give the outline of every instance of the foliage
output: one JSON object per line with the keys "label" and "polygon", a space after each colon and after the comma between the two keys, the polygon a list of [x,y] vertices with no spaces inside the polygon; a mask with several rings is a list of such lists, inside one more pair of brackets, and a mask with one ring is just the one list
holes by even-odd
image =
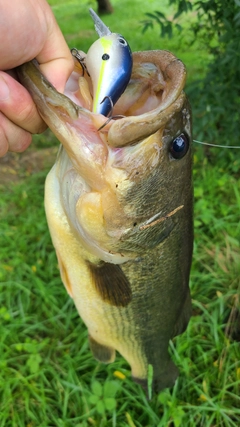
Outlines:
{"label": "foliage", "polygon": [[[96,362],[89,351],[87,340],[87,332],[72,302],[67,295],[60,279],[55,255],[47,228],[43,206],[43,189],[46,170],[22,178],[22,182],[1,189],[0,214],[1,245],[0,254],[0,427],[91,427],[178,427],[182,425],[189,427],[213,426],[234,427],[240,424],[240,386],[239,345],[240,333],[239,320],[240,259],[239,226],[240,185],[239,180],[217,166],[211,165],[205,156],[203,160],[195,155],[194,179],[195,185],[195,238],[194,259],[191,278],[191,291],[193,299],[193,316],[185,334],[177,337],[171,345],[171,355],[180,370],[180,376],[173,388],[156,395],[149,402],[140,386],[132,381],[129,367],[123,358],[118,357],[115,363],[106,366]],[[149,380],[151,383],[151,370],[149,370]]]}
{"label": "foliage", "polygon": [[100,382],[95,380],[91,386],[92,393],[88,399],[91,406],[95,407],[97,413],[105,417],[106,412],[111,412],[116,409],[117,403],[115,396],[119,388],[119,384],[115,381],[106,381],[103,386]]}
{"label": "foliage", "polygon": [[[240,0],[226,0],[169,0],[169,5],[173,6],[176,11],[174,15],[169,17],[158,11],[147,13],[149,19],[144,22],[143,32],[152,27],[155,22],[161,28],[161,36],[173,37],[175,28],[179,32],[188,30],[188,45],[197,45],[209,52],[211,59],[205,78],[191,83],[188,88],[188,93],[194,110],[194,127],[198,139],[217,144],[232,145],[237,145],[240,138],[240,88],[239,84],[240,76]],[[225,164],[231,162],[233,154],[219,152],[214,158],[216,162],[216,157],[225,159]],[[189,23],[184,25],[183,14],[188,14]],[[182,18],[183,25],[179,24]],[[186,43],[186,37],[182,43]]]}

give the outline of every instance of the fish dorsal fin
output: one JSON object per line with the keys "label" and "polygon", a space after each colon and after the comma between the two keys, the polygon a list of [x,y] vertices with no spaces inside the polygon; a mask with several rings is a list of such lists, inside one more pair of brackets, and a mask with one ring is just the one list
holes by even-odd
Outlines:
{"label": "fish dorsal fin", "polygon": [[114,306],[121,307],[125,307],[131,302],[132,294],[129,282],[127,278],[119,265],[104,262],[100,262],[102,263],[98,265],[92,263],[88,263],[89,268],[91,272],[94,285],[97,291],[103,300]]}

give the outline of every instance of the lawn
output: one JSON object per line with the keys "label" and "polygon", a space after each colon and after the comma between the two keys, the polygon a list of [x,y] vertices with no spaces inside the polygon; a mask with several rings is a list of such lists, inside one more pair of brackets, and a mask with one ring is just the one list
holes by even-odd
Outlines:
{"label": "lawn", "polygon": [[[229,168],[224,158],[225,154],[221,149],[222,157],[216,154],[217,148],[202,149],[195,145],[194,150],[195,232],[194,253],[190,284],[193,303],[193,315],[187,331],[171,343],[170,350],[174,361],[180,369],[180,375],[173,388],[154,395],[151,401],[147,400],[141,387],[132,382],[128,364],[119,356],[114,363],[106,366],[94,361],[88,347],[87,332],[61,282],[55,254],[51,242],[46,222],[43,205],[44,180],[56,154],[57,141],[48,130],[45,135],[36,137],[31,147],[25,154],[9,156],[0,163],[0,374],[0,427],[182,427],[240,427],[240,319],[239,309],[240,281],[240,230],[239,217],[240,201],[239,160],[236,152],[231,151]],[[184,61],[188,69],[189,82],[204,75],[210,58],[193,47],[184,49],[177,35],[171,40],[158,38],[158,28],[142,34],[140,22],[145,19],[144,12],[160,9],[159,3],[155,0],[144,3],[135,0],[131,2],[114,0],[114,14],[104,17],[104,22],[114,31],[122,33],[128,40],[132,50],[142,50],[162,48],[170,50]],[[89,7],[97,7],[94,1],[83,1],[51,0],[54,12],[70,47],[78,47],[86,51],[96,37],[88,11]],[[167,1],[162,1],[161,8],[171,14],[166,8]],[[201,127],[199,123],[194,134],[196,140]]]}

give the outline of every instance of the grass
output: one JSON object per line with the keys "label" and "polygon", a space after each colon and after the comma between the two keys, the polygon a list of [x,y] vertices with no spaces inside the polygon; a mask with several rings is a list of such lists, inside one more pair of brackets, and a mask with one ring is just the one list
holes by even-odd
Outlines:
{"label": "grass", "polygon": [[[88,349],[87,332],[60,280],[56,258],[50,239],[44,214],[43,201],[44,181],[48,169],[35,173],[22,170],[19,182],[0,186],[0,416],[0,427],[168,427],[234,427],[240,425],[240,351],[239,347],[240,333],[239,301],[240,287],[240,235],[239,214],[240,202],[239,161],[235,158],[235,170],[216,164],[210,154],[197,147],[194,154],[195,222],[195,239],[194,256],[191,277],[191,289],[193,301],[193,315],[187,331],[171,343],[171,354],[181,373],[174,387],[155,396],[148,402],[141,387],[132,382],[128,364],[119,356],[113,364],[107,366],[96,363]],[[133,49],[155,48],[158,43],[156,33],[141,34],[139,22],[143,19],[143,11],[158,8],[157,2],[152,1],[139,9],[139,3],[135,0],[131,4],[113,2],[116,13],[103,19],[109,27],[125,35]],[[70,46],[81,46],[85,51],[96,37],[86,8],[96,3],[53,0],[54,11]],[[191,77],[196,72],[201,75],[209,58],[195,62],[196,52],[188,52],[188,66]],[[44,143],[43,135],[36,138],[32,148],[58,144],[49,132]],[[172,39],[165,47],[182,57],[186,54],[178,49],[178,41]]]}

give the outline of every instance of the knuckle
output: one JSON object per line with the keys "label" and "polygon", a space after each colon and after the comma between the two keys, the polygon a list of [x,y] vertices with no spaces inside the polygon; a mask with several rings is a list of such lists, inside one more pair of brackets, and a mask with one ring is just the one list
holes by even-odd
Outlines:
{"label": "knuckle", "polygon": [[19,152],[23,152],[30,144],[32,139],[32,135],[27,131],[19,127],[13,123],[9,120],[0,112],[0,157],[4,156],[8,151]]}
{"label": "knuckle", "polygon": [[5,76],[7,80],[10,92],[10,96],[5,100],[0,101],[0,110],[5,116],[9,120],[16,125],[29,132],[34,133],[42,132],[46,127],[42,119],[39,114],[36,106],[27,89],[14,79]]}
{"label": "knuckle", "polygon": [[41,133],[45,130],[47,126],[46,125],[40,116],[37,110],[35,105],[32,103],[26,103],[21,106],[20,112],[19,110],[18,123],[22,123],[22,127],[26,130],[32,133]]}
{"label": "knuckle", "polygon": [[18,139],[15,140],[13,146],[13,151],[11,148],[11,143],[9,144],[10,146],[11,151],[21,153],[27,149],[31,143],[32,139],[32,135],[28,132],[21,129],[20,128],[21,134],[21,141]]}
{"label": "knuckle", "polygon": [[20,105],[16,106],[16,114],[18,122],[28,125],[35,122],[36,120],[40,119],[39,115],[33,102],[29,102],[23,101]]}

